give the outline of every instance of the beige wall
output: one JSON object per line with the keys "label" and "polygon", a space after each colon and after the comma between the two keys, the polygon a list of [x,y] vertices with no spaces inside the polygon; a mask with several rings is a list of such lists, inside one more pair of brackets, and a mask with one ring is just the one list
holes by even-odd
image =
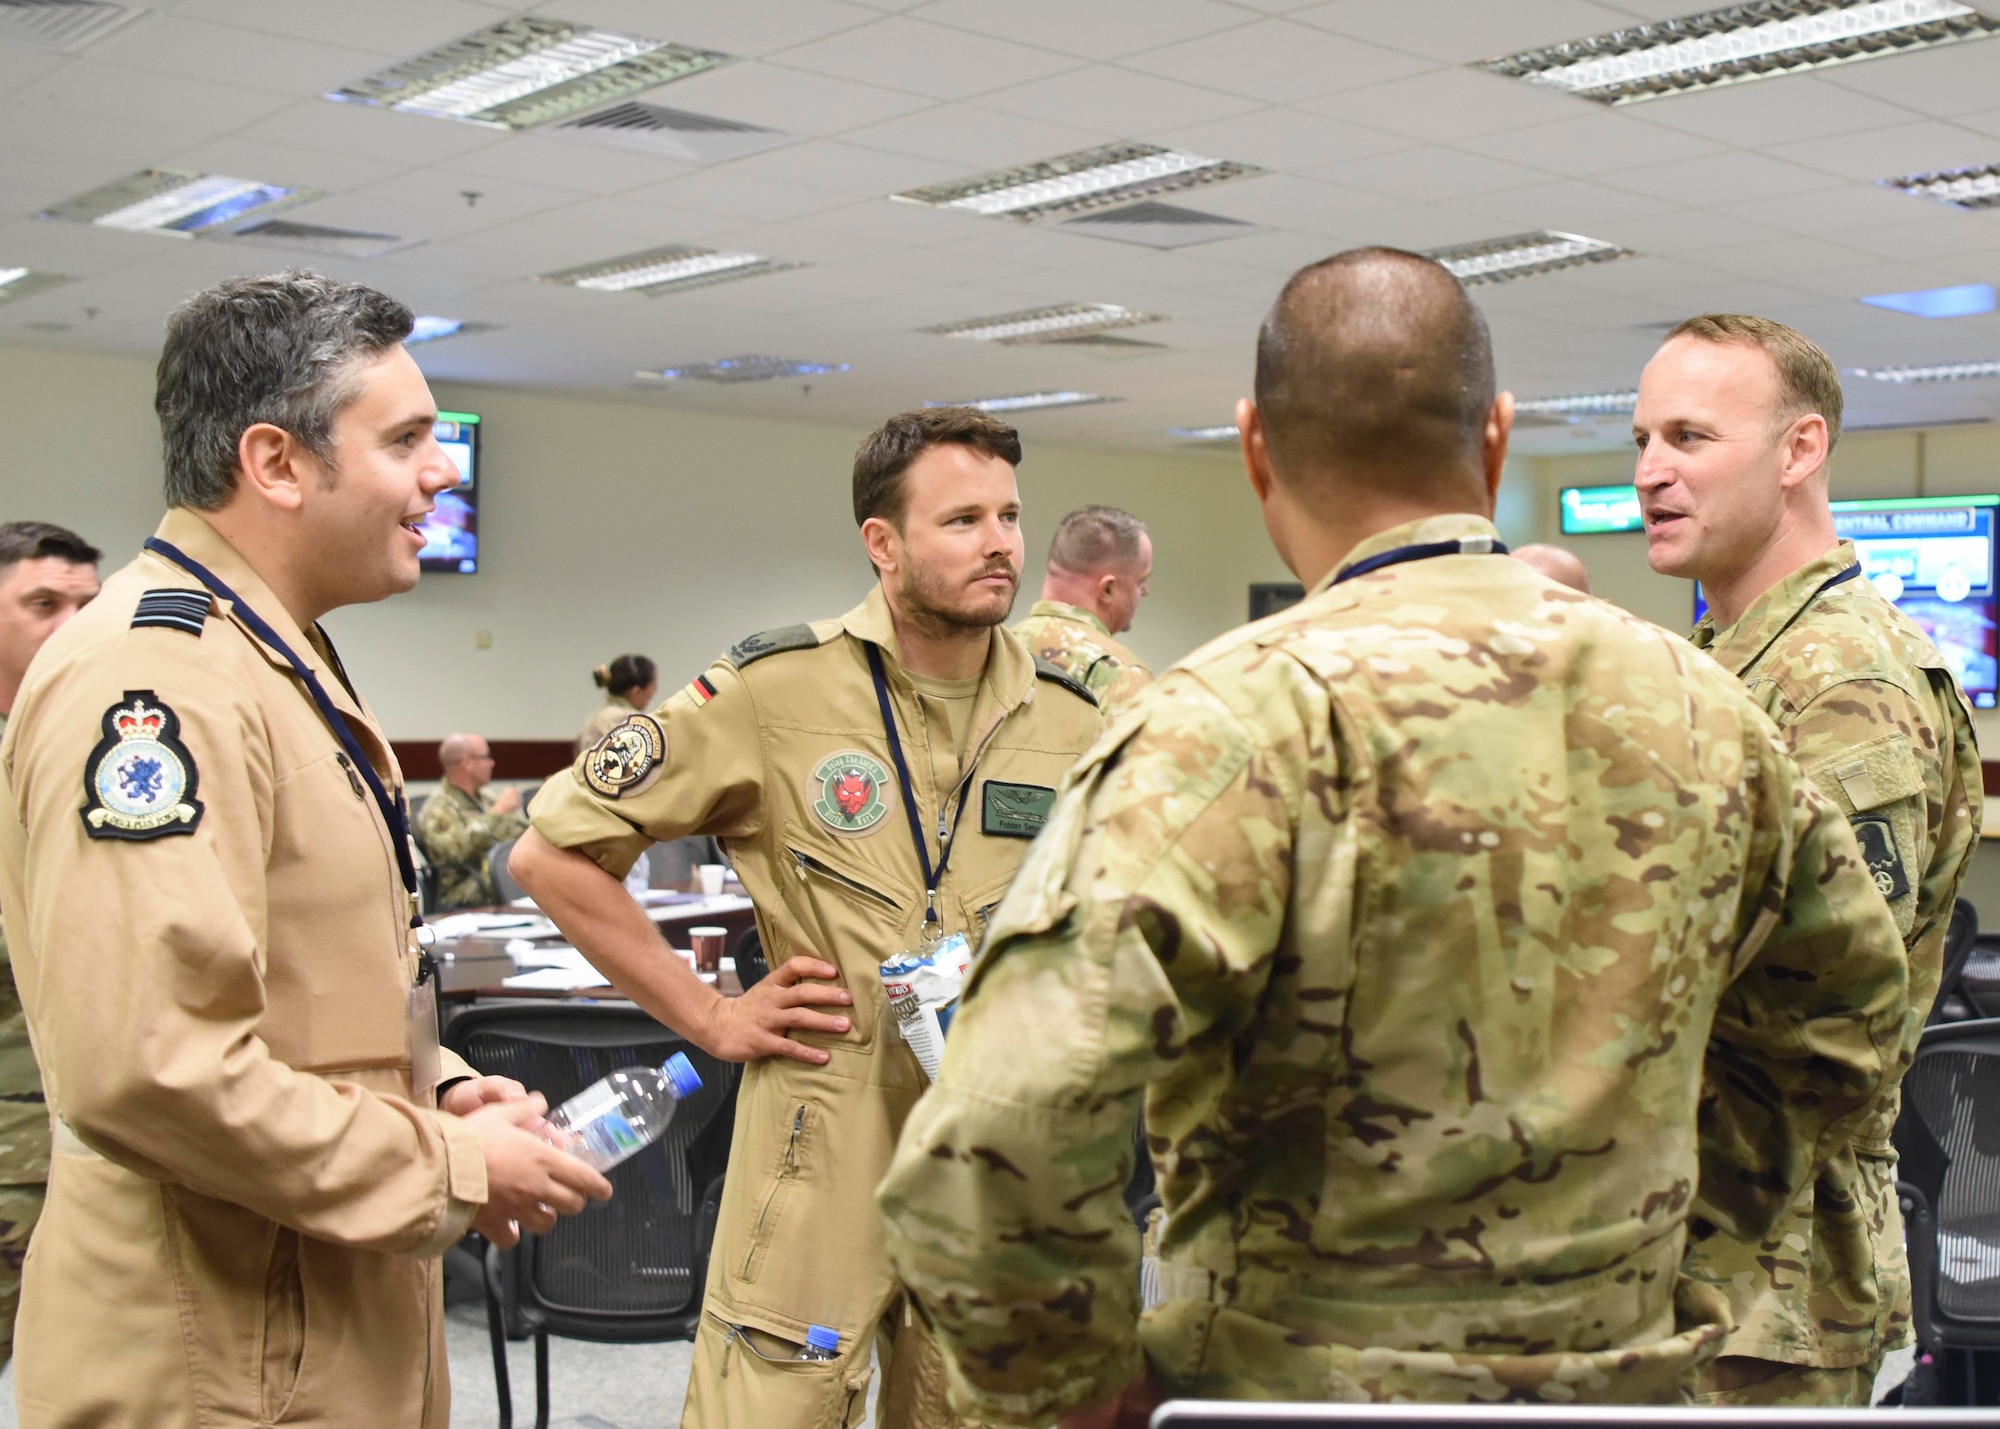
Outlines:
{"label": "beige wall", "polygon": [[[839,614],[862,598],[872,580],[852,522],[848,478],[856,429],[693,413],[648,403],[440,384],[439,403],[484,417],[483,570],[477,577],[427,576],[416,591],[376,606],[343,610],[327,621],[349,667],[394,738],[429,738],[461,726],[508,738],[569,737],[597,702],[588,669],[624,649],[653,655],[669,688],[690,678],[731,642],[761,628]],[[1156,546],[1155,581],[1129,642],[1160,665],[1246,618],[1248,582],[1289,578],[1271,550],[1231,449],[1134,453],[1039,446],[1032,415],[1022,421],[1028,456],[1020,471],[1030,568],[1017,616],[1039,588],[1041,558],[1059,515],[1088,501],[1124,506],[1150,523]],[[0,349],[0,519],[39,518],[70,525],[104,548],[113,570],[148,536],[161,513],[150,360],[54,350]],[[490,632],[491,648],[475,648],[477,632]]]}

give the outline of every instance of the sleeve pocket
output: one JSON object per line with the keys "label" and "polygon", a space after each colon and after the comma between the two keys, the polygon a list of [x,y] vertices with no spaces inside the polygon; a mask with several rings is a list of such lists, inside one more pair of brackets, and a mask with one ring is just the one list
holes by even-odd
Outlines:
{"label": "sleeve pocket", "polygon": [[1850,816],[1895,803],[1922,794],[1925,787],[1921,767],[1907,736],[1899,732],[1886,734],[1818,762],[1807,771],[1816,786]]}

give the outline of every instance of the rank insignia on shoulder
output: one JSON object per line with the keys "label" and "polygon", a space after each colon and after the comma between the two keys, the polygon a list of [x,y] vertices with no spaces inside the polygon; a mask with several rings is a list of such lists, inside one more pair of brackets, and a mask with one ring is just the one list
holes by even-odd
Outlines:
{"label": "rank insignia on shoulder", "polygon": [[731,664],[739,669],[768,656],[794,650],[815,648],[821,643],[818,635],[810,625],[800,624],[757,633],[747,637],[731,647],[724,657]]}
{"label": "rank insignia on shoulder", "polygon": [[123,701],[108,708],[102,719],[103,736],[88,757],[84,774],[86,802],[79,811],[91,838],[137,841],[195,832],[204,810],[196,796],[198,772],[193,756],[179,738],[179,717],[150,690],[125,691]]}
{"label": "rank insignia on shoulder", "polygon": [[1879,815],[1854,816],[1850,821],[1864,860],[1876,885],[1886,900],[1893,900],[1909,892],[1910,886],[1903,856],[1889,819]]}
{"label": "rank insignia on shoulder", "polygon": [[683,691],[696,706],[704,705],[714,698],[717,692],[714,686],[705,676],[697,676]]}
{"label": "rank insignia on shoulder", "polygon": [[143,593],[136,606],[129,628],[164,627],[179,630],[197,637],[202,635],[211,604],[211,597],[206,590],[175,588],[161,588]]}
{"label": "rank insignia on shoulder", "polygon": [[604,798],[619,799],[645,790],[658,776],[668,751],[664,730],[657,720],[647,714],[633,714],[602,736],[581,758],[577,774],[587,788]]}

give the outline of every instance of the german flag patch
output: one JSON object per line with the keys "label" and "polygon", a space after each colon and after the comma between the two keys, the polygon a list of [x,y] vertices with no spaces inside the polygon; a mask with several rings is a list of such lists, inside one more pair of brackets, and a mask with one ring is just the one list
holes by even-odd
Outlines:
{"label": "german flag patch", "polygon": [[698,676],[686,687],[684,692],[696,706],[704,705],[714,698],[717,692],[715,688],[705,676]]}

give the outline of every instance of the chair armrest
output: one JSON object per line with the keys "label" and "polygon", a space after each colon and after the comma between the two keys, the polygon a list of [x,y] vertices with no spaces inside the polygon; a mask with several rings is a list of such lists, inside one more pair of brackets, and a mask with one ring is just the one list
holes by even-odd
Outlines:
{"label": "chair armrest", "polygon": [[1935,1216],[1928,1198],[1920,1188],[1906,1181],[1898,1181],[1896,1187],[1903,1220],[1907,1255],[1909,1264],[1914,1332],[1920,1349],[1936,1353],[1944,1348],[1937,1338],[1932,1312],[1936,1297],[1939,1256]]}

